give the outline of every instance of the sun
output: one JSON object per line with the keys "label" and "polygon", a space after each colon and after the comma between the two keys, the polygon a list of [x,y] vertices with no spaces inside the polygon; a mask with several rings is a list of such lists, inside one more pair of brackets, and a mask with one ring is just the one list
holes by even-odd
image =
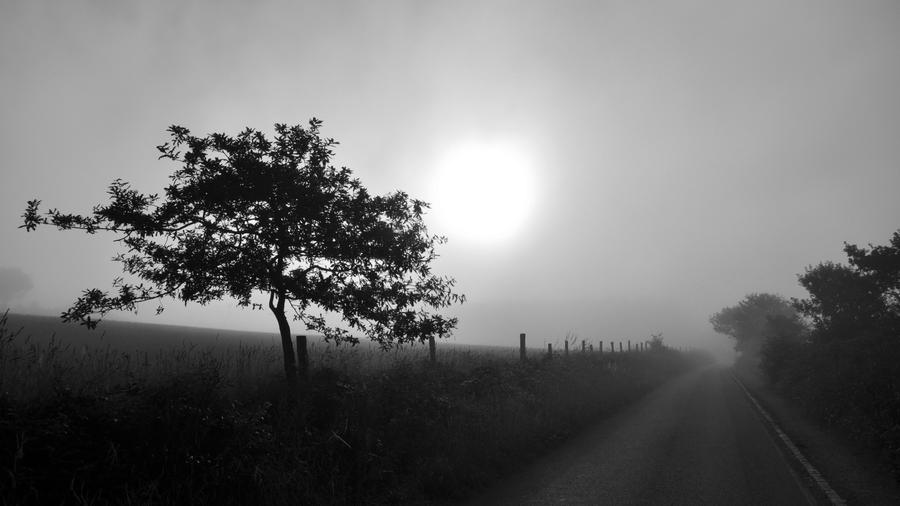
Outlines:
{"label": "sun", "polygon": [[503,242],[522,232],[533,210],[536,197],[535,170],[532,157],[524,149],[510,142],[469,141],[459,143],[442,153],[436,164],[432,190],[432,212],[439,225],[438,231],[452,240],[458,239],[485,244]]}

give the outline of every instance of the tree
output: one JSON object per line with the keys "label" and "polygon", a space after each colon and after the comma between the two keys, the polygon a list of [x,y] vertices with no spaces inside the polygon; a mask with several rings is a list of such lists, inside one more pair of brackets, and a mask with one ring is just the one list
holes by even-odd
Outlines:
{"label": "tree", "polygon": [[822,341],[838,340],[877,334],[896,334],[900,329],[900,230],[893,235],[889,245],[864,248],[845,243],[844,250],[848,257],[849,266],[827,261],[808,268],[799,278],[800,283],[810,294],[808,299],[796,300],[795,304],[799,311],[811,319],[815,327],[815,339]]}
{"label": "tree", "polygon": [[900,320],[900,229],[893,234],[888,244],[875,246],[870,244],[868,249],[845,243],[844,250],[848,257],[849,263],[859,272],[868,277],[878,290],[885,307],[886,317],[891,320],[895,331]]}
{"label": "tree", "polygon": [[869,276],[882,294],[886,306],[892,311],[896,313],[900,310],[900,229],[893,234],[888,245],[883,245],[874,246],[870,244],[868,249],[845,243],[844,250],[848,257],[849,263],[860,273]]}
{"label": "tree", "polygon": [[809,268],[799,278],[800,283],[810,294],[809,298],[795,301],[797,309],[811,320],[816,330],[815,337],[817,341],[827,341],[845,339],[856,337],[873,329],[884,317],[887,310],[876,283],[871,277],[859,272],[852,267],[831,262],[824,262]]}
{"label": "tree", "polygon": [[9,303],[17,299],[29,291],[33,286],[30,277],[18,268],[0,267],[0,310],[7,308]]}
{"label": "tree", "polygon": [[715,331],[729,336],[735,340],[735,350],[742,353],[745,358],[756,358],[761,350],[770,320],[772,317],[781,316],[791,320],[800,321],[797,312],[787,300],[778,295],[766,293],[754,293],[746,296],[735,306],[723,308],[709,319]]}
{"label": "tree", "polygon": [[[101,231],[115,232],[127,250],[113,258],[122,264],[123,271],[142,280],[136,284],[117,277],[112,292],[87,289],[61,317],[66,321],[76,321],[93,328],[106,313],[116,310],[134,311],[138,303],[170,297],[203,304],[230,296],[242,307],[264,308],[251,300],[255,293],[265,294],[281,335],[285,374],[290,384],[296,381],[297,371],[288,318],[289,311],[309,329],[335,341],[358,343],[351,331],[358,331],[386,348],[394,344],[448,336],[458,321],[432,311],[465,300],[453,291],[454,279],[431,274],[430,263],[436,256],[435,247],[447,239],[429,235],[421,217],[428,204],[400,192],[372,197],[348,168],[331,166],[335,140],[320,136],[321,121],[313,118],[307,127],[276,124],[274,140],[249,127],[235,137],[220,133],[197,137],[181,126],[169,127],[170,140],[158,147],[160,157],[182,165],[171,176],[163,200],[156,194],[142,194],[120,179],[109,185],[109,203],[95,206],[90,215],[64,214],[53,208],[41,214],[39,199],[28,202],[22,227],[29,231],[45,224],[62,230],[79,229],[91,234]],[[329,324],[330,315],[337,315],[350,330]]]}

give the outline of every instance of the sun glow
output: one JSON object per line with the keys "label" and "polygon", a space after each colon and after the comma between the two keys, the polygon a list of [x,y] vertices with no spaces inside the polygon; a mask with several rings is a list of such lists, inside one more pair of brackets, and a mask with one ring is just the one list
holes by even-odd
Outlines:
{"label": "sun glow", "polygon": [[533,209],[536,198],[535,173],[532,158],[523,150],[514,144],[497,142],[468,142],[462,143],[444,153],[437,164],[432,191],[432,211],[440,225],[439,232],[448,236],[452,240],[457,238],[482,243],[497,243],[507,240],[521,231]]}

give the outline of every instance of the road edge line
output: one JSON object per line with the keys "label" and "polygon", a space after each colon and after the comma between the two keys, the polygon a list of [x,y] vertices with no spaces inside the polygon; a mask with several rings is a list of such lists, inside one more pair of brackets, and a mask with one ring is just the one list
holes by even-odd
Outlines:
{"label": "road edge line", "polygon": [[799,449],[768,413],[732,371],[731,376],[770,426],[782,441],[794,457],[801,465],[807,474],[820,489],[833,506],[846,506],[846,501],[840,497],[828,483],[822,475],[806,458]]}

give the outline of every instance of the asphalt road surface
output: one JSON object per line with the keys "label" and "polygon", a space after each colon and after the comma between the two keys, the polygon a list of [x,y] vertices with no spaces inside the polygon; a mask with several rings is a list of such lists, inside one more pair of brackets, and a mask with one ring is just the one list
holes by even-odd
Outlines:
{"label": "asphalt road surface", "polygon": [[817,504],[806,479],[793,468],[760,416],[727,369],[709,367],[688,374],[662,387],[622,412],[606,420],[517,476],[512,477],[472,503],[477,505],[570,504],[601,505],[799,505]]}

